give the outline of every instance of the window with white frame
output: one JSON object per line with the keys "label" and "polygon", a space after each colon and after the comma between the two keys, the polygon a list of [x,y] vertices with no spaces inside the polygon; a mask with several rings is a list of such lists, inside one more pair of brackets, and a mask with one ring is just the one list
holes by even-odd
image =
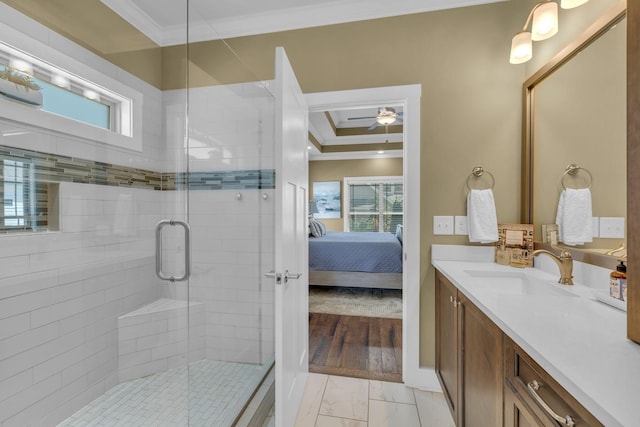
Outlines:
{"label": "window with white frame", "polygon": [[345,231],[356,232],[395,232],[398,224],[403,224],[403,207],[404,203],[403,182],[403,176],[389,176],[385,177],[344,177],[345,216],[344,227]]}
{"label": "window with white frame", "polygon": [[[0,41],[0,117],[22,124],[40,127],[46,122],[47,129],[91,141],[134,150],[142,152],[142,115],[143,95],[132,87],[102,72],[61,52],[52,50],[49,46],[12,29],[7,29],[7,41]],[[30,52],[21,50],[27,44]],[[15,102],[16,108],[8,108]]]}
{"label": "window with white frame", "polygon": [[[32,104],[39,107],[44,111],[127,136],[131,136],[130,119],[122,118],[129,115],[131,100],[96,84],[3,43],[0,43],[0,78],[16,87],[18,91],[31,92],[41,92],[41,105]],[[11,98],[11,93],[3,91],[4,95]]]}

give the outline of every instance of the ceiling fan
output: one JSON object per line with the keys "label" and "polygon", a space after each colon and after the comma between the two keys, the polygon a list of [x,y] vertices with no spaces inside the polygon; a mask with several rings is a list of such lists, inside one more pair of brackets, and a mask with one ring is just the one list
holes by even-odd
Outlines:
{"label": "ceiling fan", "polygon": [[395,123],[398,124],[402,124],[402,118],[403,114],[402,112],[396,113],[395,109],[391,107],[379,107],[377,116],[361,117],[351,117],[347,120],[355,120],[372,119],[376,119],[368,128],[368,130],[373,130],[379,126],[387,126]]}

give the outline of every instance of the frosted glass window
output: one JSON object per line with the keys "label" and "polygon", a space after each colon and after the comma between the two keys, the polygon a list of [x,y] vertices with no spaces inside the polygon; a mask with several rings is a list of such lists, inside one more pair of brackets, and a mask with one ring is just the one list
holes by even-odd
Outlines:
{"label": "frosted glass window", "polygon": [[87,98],[77,93],[65,89],[39,79],[33,79],[41,88],[43,96],[43,110],[106,129],[110,129],[111,107],[107,105]]}

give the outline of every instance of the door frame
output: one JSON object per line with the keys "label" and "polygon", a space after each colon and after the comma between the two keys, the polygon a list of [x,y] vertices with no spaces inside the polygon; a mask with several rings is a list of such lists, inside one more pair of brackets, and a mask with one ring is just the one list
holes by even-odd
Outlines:
{"label": "door frame", "polygon": [[420,112],[421,84],[313,93],[305,94],[310,112],[322,112],[330,110],[369,107],[378,107],[382,105],[403,105],[403,167],[405,202],[404,211],[405,230],[403,234],[403,301],[402,346],[403,381],[407,386],[436,390],[440,390],[433,369],[421,369],[419,361],[420,345],[420,207],[420,126],[421,116]]}

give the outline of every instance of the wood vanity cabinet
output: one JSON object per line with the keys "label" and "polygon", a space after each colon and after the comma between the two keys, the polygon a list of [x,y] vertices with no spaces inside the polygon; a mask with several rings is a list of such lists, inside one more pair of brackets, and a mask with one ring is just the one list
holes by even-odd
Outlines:
{"label": "wood vanity cabinet", "polygon": [[436,371],[445,396],[457,426],[503,426],[503,335],[501,330],[460,292],[440,272],[436,270]]}
{"label": "wood vanity cabinet", "polygon": [[[509,338],[505,336],[504,343],[505,389],[504,427],[544,426],[555,427],[559,425],[575,425],[575,427],[590,426],[602,426],[602,424],[561,386],[529,356]],[[553,412],[559,419],[554,420],[551,414]],[[565,419],[564,424],[560,419]]]}
{"label": "wood vanity cabinet", "polygon": [[[446,278],[436,269],[436,372],[457,427],[482,426],[515,427],[572,425],[576,427],[603,426],[600,422],[561,386]],[[558,419],[571,417],[571,421],[564,424]],[[555,420],[551,417],[551,411],[559,417]]]}

